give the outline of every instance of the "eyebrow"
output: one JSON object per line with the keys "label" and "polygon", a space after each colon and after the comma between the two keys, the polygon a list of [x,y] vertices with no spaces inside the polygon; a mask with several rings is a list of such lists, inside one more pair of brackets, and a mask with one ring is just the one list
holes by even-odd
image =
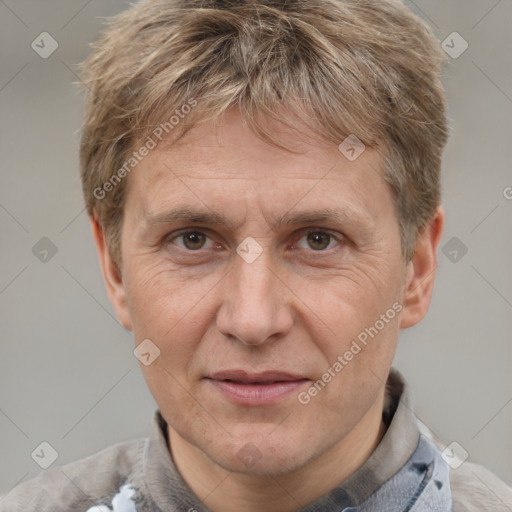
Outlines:
{"label": "eyebrow", "polygon": [[144,227],[150,227],[156,224],[170,224],[179,223],[202,224],[215,226],[218,225],[224,225],[230,228],[235,228],[233,224],[227,217],[220,213],[211,211],[191,209],[190,207],[176,207],[170,210],[160,213],[151,213],[144,216],[143,221]]}
{"label": "eyebrow", "polygon": [[370,216],[352,208],[339,209],[327,208],[326,209],[298,212],[289,211],[276,221],[273,227],[278,228],[284,225],[288,226],[293,225],[308,224],[312,224],[320,222],[333,222],[339,224],[351,224],[361,227],[368,227],[373,224]]}
{"label": "eyebrow", "polygon": [[[372,218],[367,214],[353,208],[337,209],[328,208],[324,209],[297,212],[292,210],[287,212],[274,222],[269,224],[272,229],[278,229],[283,226],[292,226],[306,224],[312,224],[320,222],[331,222],[344,225],[349,224],[359,229],[369,229],[374,223]],[[199,210],[184,206],[180,206],[165,212],[159,213],[150,213],[144,216],[143,223],[145,229],[157,224],[168,224],[179,223],[200,224],[214,226],[225,226],[234,231],[244,221],[236,223],[229,219],[222,213],[205,210]]]}

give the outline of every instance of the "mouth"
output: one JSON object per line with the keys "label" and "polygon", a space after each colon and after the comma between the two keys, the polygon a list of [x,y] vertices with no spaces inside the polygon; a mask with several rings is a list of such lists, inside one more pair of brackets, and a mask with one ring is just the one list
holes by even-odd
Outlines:
{"label": "mouth", "polygon": [[210,377],[206,378],[223,397],[234,403],[241,405],[270,405],[279,403],[294,392],[298,392],[299,388],[309,381],[304,376],[277,371],[268,371],[257,373],[251,373],[241,370],[229,370],[215,373]]}

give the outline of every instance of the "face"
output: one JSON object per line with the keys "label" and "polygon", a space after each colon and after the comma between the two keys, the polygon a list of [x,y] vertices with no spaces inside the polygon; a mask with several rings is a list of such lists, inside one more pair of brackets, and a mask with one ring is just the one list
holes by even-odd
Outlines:
{"label": "face", "polygon": [[192,129],[179,144],[155,149],[130,173],[122,234],[122,276],[109,292],[121,320],[133,332],[137,345],[148,338],[160,351],[160,356],[142,370],[149,387],[171,431],[227,470],[276,474],[301,467],[342,441],[372,414],[380,415],[383,390],[397,342],[408,271],[401,255],[399,230],[391,191],[383,179],[384,163],[381,154],[368,148],[352,163],[335,147],[301,140],[291,133],[280,137],[294,143],[300,154],[269,146],[251,132],[236,112],[229,112],[216,130],[208,123]]}

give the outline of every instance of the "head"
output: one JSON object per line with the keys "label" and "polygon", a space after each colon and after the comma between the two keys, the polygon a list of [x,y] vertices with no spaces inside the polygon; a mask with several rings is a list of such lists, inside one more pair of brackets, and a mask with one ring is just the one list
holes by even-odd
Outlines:
{"label": "head", "polygon": [[[439,188],[441,157],[447,136],[444,96],[439,76],[443,56],[433,35],[422,22],[397,1],[276,0],[144,0],[115,18],[82,68],[82,78],[87,87],[87,106],[81,148],[81,178],[109,296],[123,325],[133,331],[136,344],[148,339],[161,351],[159,357],[143,369],[149,387],[173,433],[228,470],[275,473],[297,469],[322,454],[381,413],[384,387],[400,329],[416,324],[428,311],[443,220]],[[250,402],[225,388],[232,370],[267,376],[278,371],[293,377],[285,392],[264,403]],[[239,454],[256,447],[257,461],[248,465]]]}

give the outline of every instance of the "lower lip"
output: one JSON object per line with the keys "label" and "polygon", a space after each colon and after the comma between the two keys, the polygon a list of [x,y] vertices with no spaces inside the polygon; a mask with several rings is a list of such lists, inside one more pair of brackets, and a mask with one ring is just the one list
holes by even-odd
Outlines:
{"label": "lower lip", "polygon": [[223,381],[208,379],[226,398],[235,403],[242,405],[267,405],[276,404],[288,396],[293,393],[297,393],[307,380],[306,379],[295,381],[284,381],[267,384],[246,384],[229,381]]}

